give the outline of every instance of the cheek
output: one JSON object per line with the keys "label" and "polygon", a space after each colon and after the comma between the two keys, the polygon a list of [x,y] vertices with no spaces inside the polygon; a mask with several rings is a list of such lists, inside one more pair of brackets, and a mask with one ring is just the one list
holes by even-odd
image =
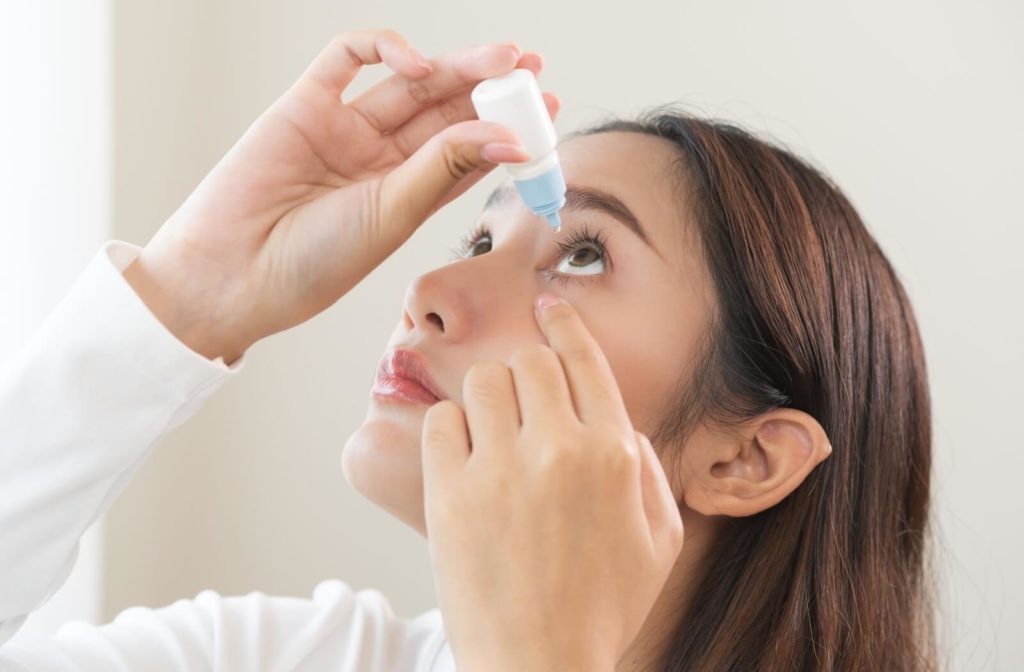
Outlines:
{"label": "cheek", "polygon": [[628,413],[636,430],[648,433],[654,429],[678,379],[680,366],[678,341],[661,342],[653,338],[635,338],[632,334],[616,333],[601,333],[595,330],[594,335],[610,364]]}
{"label": "cheek", "polygon": [[[650,434],[662,422],[664,413],[674,405],[680,382],[690,375],[690,364],[698,347],[700,331],[697,327],[706,317],[698,299],[679,287],[678,281],[672,278],[650,277],[620,291],[637,299],[631,302],[617,301],[583,317],[610,364],[635,430]],[[635,286],[644,286],[645,292],[638,292]]]}

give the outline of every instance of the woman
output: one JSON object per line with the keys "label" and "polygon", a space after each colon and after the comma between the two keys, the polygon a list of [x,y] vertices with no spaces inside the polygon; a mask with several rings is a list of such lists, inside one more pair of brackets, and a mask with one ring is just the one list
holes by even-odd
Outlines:
{"label": "woman", "polygon": [[[423,353],[438,395],[459,398],[459,384],[479,360],[502,359],[540,335],[525,307],[529,296],[557,281],[607,356],[633,425],[651,437],[683,509],[687,542],[644,628],[618,670],[932,669],[934,660],[924,560],[930,461],[928,394],[921,347],[907,298],[887,261],[839,190],[806,163],[729,125],[710,123],[668,110],[654,111],[637,120],[608,122],[563,142],[559,151],[570,188],[563,236],[552,243],[507,185],[498,190],[454,263],[419,277],[407,293],[403,318],[390,345],[414,345]],[[363,494],[425,534],[418,462],[424,406],[402,404],[383,394],[371,405],[366,423],[349,440],[344,457],[347,477]],[[493,521],[515,515],[515,507],[478,513],[483,488],[461,498],[459,523],[496,542],[508,534],[508,522],[495,532]],[[495,602],[513,601],[517,591],[508,587]],[[531,576],[559,573],[533,567]]]}
{"label": "woman", "polygon": [[[364,495],[429,537],[445,625],[434,611],[408,622],[396,620],[378,596],[326,581],[310,601],[252,596],[225,599],[208,592],[160,610],[128,610],[104,628],[68,627],[51,642],[15,641],[0,651],[0,660],[74,669],[117,665],[155,669],[431,669],[620,669],[930,669],[933,658],[923,559],[929,475],[928,403],[923,361],[909,305],[887,263],[842,195],[806,164],[735,129],[668,113],[633,122],[615,122],[567,140],[559,149],[571,191],[558,237],[537,224],[504,186],[494,196],[456,261],[415,281],[389,347],[415,351],[385,358],[368,419],[345,446],[344,473]],[[23,437],[32,450],[4,452],[2,477],[21,497],[0,495],[5,575],[19,580],[3,587],[5,636],[66,576],[78,534],[113,498],[163,431],[185,419],[240,363],[252,342],[303,321],[332,304],[410,235],[436,209],[465,190],[496,162],[525,159],[508,130],[471,119],[467,85],[517,66],[539,70],[539,57],[499,44],[422,63],[393,32],[342,35],[250,130],[143,251],[114,246],[95,265],[3,380],[2,435]],[[71,419],[39,431],[52,392],[91,374],[101,390],[62,412]],[[337,103],[359,64],[384,60],[398,74],[351,102]],[[425,389],[394,381],[389,364],[406,356],[426,367]],[[83,312],[89,291],[102,285],[120,310]],[[109,408],[138,408],[129,422],[115,422]],[[128,330],[128,356],[107,353]],[[137,295],[168,334],[138,313]],[[130,330],[116,324],[122,312],[137,315]],[[44,529],[52,544],[30,543]]]}

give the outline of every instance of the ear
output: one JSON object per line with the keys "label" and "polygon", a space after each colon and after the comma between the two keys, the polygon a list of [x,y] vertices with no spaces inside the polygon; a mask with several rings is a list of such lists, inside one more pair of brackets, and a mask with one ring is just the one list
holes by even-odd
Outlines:
{"label": "ear", "polygon": [[774,506],[796,489],[816,466],[831,454],[831,446],[823,428],[812,416],[799,410],[782,408],[773,410],[737,428],[719,432],[704,432],[701,441],[688,447],[689,472],[684,491],[684,501],[688,507],[706,515],[749,516]]}

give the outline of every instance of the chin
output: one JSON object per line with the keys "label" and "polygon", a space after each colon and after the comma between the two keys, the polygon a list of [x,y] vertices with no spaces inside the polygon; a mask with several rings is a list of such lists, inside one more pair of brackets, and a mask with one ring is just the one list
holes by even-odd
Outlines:
{"label": "chin", "polygon": [[347,440],[341,458],[341,466],[346,479],[353,488],[367,499],[426,537],[426,528],[424,515],[421,446],[422,412],[417,422],[410,422],[410,417],[400,418],[382,417],[372,411],[367,419]]}

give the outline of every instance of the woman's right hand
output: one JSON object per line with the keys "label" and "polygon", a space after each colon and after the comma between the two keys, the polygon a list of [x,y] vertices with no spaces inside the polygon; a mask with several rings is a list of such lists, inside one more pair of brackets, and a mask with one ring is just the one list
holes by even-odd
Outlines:
{"label": "woman's right hand", "polygon": [[[263,113],[149,242],[124,275],[155,315],[184,343],[201,354],[230,363],[261,338],[299,324],[332,305],[394,251],[436,210],[469,188],[499,162],[518,162],[527,158],[510,129],[477,119],[468,95],[476,82],[521,67],[540,72],[541,57],[510,44],[492,44],[459,51],[426,62],[393,30],[342,33],[327,46],[292,87]],[[340,98],[362,65],[383,62],[396,73],[348,102]],[[544,94],[552,118],[558,113],[558,99]]]}

